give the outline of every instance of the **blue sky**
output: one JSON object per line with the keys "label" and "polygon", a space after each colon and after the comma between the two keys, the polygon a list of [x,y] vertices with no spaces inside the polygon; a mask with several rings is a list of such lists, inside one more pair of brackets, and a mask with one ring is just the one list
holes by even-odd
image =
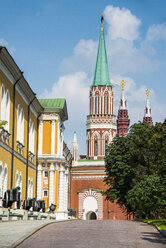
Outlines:
{"label": "blue sky", "polygon": [[1,12],[0,19],[1,28],[0,31],[0,44],[6,46],[21,70],[23,70],[25,77],[34,91],[40,97],[65,97],[67,100],[69,119],[65,124],[66,128],[65,133],[65,139],[70,149],[73,136],[73,133],[76,129],[78,139],[80,146],[80,153],[85,153],[86,123],[86,115],[88,112],[88,91],[93,79],[100,28],[100,19],[101,13],[104,13],[105,22],[104,26],[111,82],[114,86],[115,98],[115,109],[114,114],[117,114],[120,95],[120,90],[119,82],[123,79],[127,80],[126,93],[126,98],[128,103],[129,115],[132,123],[142,120],[144,112],[145,100],[145,90],[148,86],[150,90],[150,102],[152,110],[152,115],[154,122],[159,121],[163,121],[166,116],[166,97],[165,99],[166,88],[166,0],[160,0],[83,0],[31,0],[27,1],[19,0],[2,0],[0,7]]}

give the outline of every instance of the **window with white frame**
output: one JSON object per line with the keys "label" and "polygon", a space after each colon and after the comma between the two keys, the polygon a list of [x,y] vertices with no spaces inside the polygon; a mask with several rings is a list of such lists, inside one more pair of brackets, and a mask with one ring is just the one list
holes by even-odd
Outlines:
{"label": "window with white frame", "polygon": [[21,120],[20,122],[21,116],[21,109],[19,104],[18,103],[17,112],[17,141],[20,141],[20,124]]}
{"label": "window with white frame", "polygon": [[9,132],[10,122],[10,97],[9,90],[7,90],[6,95],[6,118],[5,119],[7,122],[6,126],[5,126],[8,132]]}
{"label": "window with white frame", "polygon": [[34,140],[35,136],[34,138],[34,121],[33,123],[31,119],[30,118],[29,125],[29,151],[31,151],[34,155],[34,142],[35,144]]}
{"label": "window with white frame", "polygon": [[3,198],[3,186],[2,188],[3,182],[3,168],[1,160],[0,162],[0,207],[2,207],[2,199],[1,198]]}
{"label": "window with white frame", "polygon": [[24,144],[24,114],[23,107],[22,109],[18,103],[17,114],[17,141],[18,141],[22,144]]}
{"label": "window with white frame", "polygon": [[21,139],[20,141],[23,145],[24,143],[24,112],[22,107],[21,112],[21,138],[20,136]]}
{"label": "window with white frame", "polygon": [[5,93],[5,87],[2,83],[1,90],[1,115],[0,119],[3,120],[7,121],[7,125],[6,123],[5,128],[9,133],[10,121],[10,96],[9,91],[8,89]]}
{"label": "window with white frame", "polygon": [[48,197],[48,190],[44,190],[43,193],[43,197]]}
{"label": "window with white frame", "polygon": [[7,165],[5,165],[4,171],[3,184],[3,196],[6,191],[7,191],[7,187],[8,175]]}
{"label": "window with white frame", "polygon": [[22,197],[22,173],[20,172],[19,187],[20,187],[21,199]]}
{"label": "window with white frame", "polygon": [[5,94],[5,87],[2,83],[1,90],[1,120],[6,120],[5,111],[5,101],[6,103]]}
{"label": "window with white frame", "polygon": [[31,186],[30,177],[28,180],[28,198],[31,198]]}
{"label": "window with white frame", "polygon": [[31,179],[31,198],[33,198],[33,179]]}

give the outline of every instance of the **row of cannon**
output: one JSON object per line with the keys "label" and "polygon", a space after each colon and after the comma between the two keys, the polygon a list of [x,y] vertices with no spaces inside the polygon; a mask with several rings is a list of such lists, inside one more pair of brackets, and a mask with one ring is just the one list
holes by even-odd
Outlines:
{"label": "row of cannon", "polygon": [[[11,189],[7,190],[4,194],[4,198],[2,199],[3,203],[3,207],[6,208],[11,208],[12,204],[16,202],[16,208],[19,209],[20,209],[21,205],[21,195],[20,188],[18,185],[18,187]],[[32,198],[30,199],[24,200],[23,205],[23,209],[28,211],[32,208],[33,211],[35,211],[39,212],[41,209],[44,213],[46,209],[45,201],[43,200],[36,200],[36,198]],[[49,206],[50,212],[54,212],[56,208],[56,206],[57,205],[51,204],[50,208]]]}
{"label": "row of cannon", "polygon": [[[6,208],[11,208],[12,204],[16,202],[16,208],[19,209],[21,208],[21,195],[20,188],[18,185],[18,187],[11,189],[7,190],[4,194],[4,198],[2,199],[3,203],[3,207]],[[36,200],[36,198],[32,198],[30,199],[24,200],[23,205],[23,209],[28,211],[31,209],[38,212],[42,210],[42,212],[44,212],[46,211],[46,207],[45,202],[44,200]],[[68,216],[72,216],[76,217],[76,211],[71,208],[68,208]],[[49,212],[53,214],[56,209],[56,205],[55,204],[51,204],[49,207]]]}

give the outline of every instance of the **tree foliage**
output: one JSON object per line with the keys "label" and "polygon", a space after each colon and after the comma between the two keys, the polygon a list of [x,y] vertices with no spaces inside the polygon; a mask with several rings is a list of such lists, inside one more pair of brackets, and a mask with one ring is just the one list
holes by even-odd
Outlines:
{"label": "tree foliage", "polygon": [[0,129],[2,129],[7,123],[7,121],[0,121]]}
{"label": "tree foliage", "polygon": [[106,177],[105,181],[108,186],[108,189],[105,193],[108,199],[112,201],[116,200],[121,206],[125,206],[128,212],[132,212],[132,211],[148,215],[150,211],[153,216],[158,215],[161,210],[165,211],[166,205],[164,190],[166,191],[166,135],[162,129],[162,124],[157,122],[155,126],[150,126],[149,124],[140,122],[131,126],[129,134],[127,136],[115,137],[113,141],[108,147],[105,159],[106,169]]}

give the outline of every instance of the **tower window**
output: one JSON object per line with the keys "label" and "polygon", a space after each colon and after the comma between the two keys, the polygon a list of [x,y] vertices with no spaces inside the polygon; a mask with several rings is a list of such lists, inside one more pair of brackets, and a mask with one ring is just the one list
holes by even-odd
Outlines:
{"label": "tower window", "polygon": [[96,114],[100,113],[99,112],[99,96],[96,96]]}
{"label": "tower window", "polygon": [[108,112],[108,97],[109,96],[105,95],[105,114],[109,113]]}
{"label": "tower window", "polygon": [[108,141],[106,139],[105,144],[105,153],[106,155],[106,150],[108,146]]}
{"label": "tower window", "polygon": [[95,148],[94,146],[95,149],[94,156],[97,156],[98,154],[98,147],[97,140],[95,140],[95,145],[94,143]]}

